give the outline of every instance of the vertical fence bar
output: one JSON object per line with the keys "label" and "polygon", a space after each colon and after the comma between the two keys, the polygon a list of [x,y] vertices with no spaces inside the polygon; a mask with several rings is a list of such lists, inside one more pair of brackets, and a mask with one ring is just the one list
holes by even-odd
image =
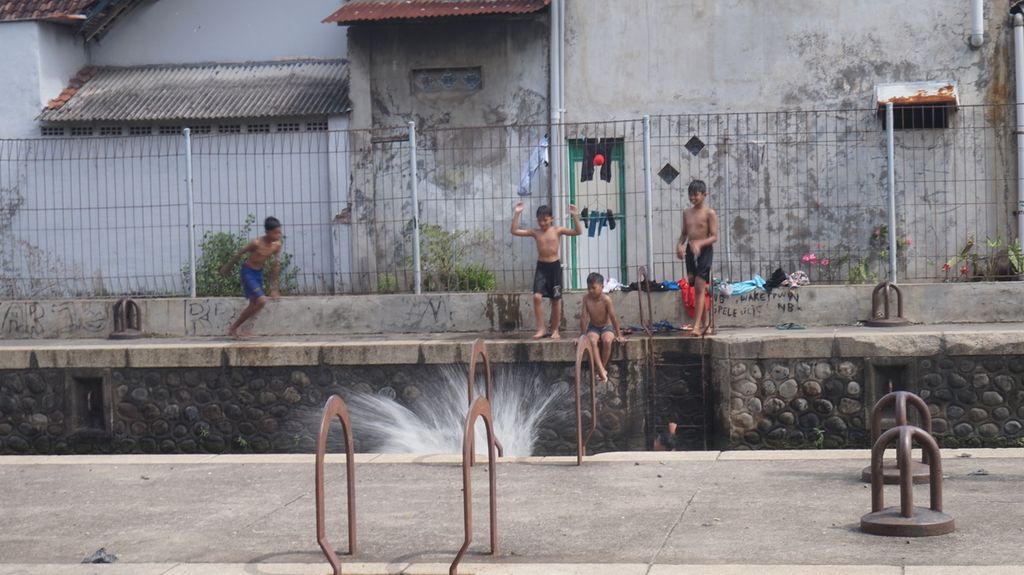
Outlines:
{"label": "vertical fence bar", "polygon": [[422,286],[420,249],[420,227],[417,166],[416,125],[414,121],[409,121],[408,125],[410,152],[411,188],[413,217],[413,247],[414,281],[414,294],[421,294]]}
{"label": "vertical fence bar", "polygon": [[190,297],[197,298],[197,280],[196,263],[197,259],[196,250],[195,227],[194,212],[192,148],[191,132],[190,128],[185,127],[183,131],[185,147],[186,173],[187,205],[187,218],[189,245]]}
{"label": "vertical fence bar", "polygon": [[653,225],[653,191],[651,157],[651,142],[650,115],[644,115],[642,125],[644,186],[645,200],[645,218],[646,222],[645,229],[646,256],[647,272],[649,277],[657,277],[654,268]]}
{"label": "vertical fence bar", "polygon": [[895,181],[894,121],[894,108],[892,102],[886,102],[886,131],[888,174],[888,213],[889,233],[888,237],[889,243],[889,281],[897,284],[897,247]]}

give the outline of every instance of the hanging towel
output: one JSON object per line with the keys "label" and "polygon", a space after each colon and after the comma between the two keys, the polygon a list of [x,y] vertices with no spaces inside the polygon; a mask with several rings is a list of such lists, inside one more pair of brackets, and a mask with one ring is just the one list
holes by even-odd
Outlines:
{"label": "hanging towel", "polygon": [[[695,316],[696,296],[694,287],[690,285],[685,278],[682,278],[677,281],[680,290],[683,303],[687,313],[691,318]],[[711,308],[711,298],[709,295],[705,299],[706,307],[709,311]]]}
{"label": "hanging towel", "polygon": [[549,140],[547,135],[545,135],[531,153],[526,164],[523,166],[518,190],[517,192],[519,196],[527,196],[531,194],[531,185],[533,176],[542,163],[546,166],[550,164],[549,151]]}

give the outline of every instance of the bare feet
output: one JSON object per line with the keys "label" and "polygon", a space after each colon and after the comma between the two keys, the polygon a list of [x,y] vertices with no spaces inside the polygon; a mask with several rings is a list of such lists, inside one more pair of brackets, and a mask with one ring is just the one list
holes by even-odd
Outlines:
{"label": "bare feet", "polygon": [[532,337],[532,339],[540,339],[545,337],[546,335],[545,331],[542,329],[536,332]]}
{"label": "bare feet", "polygon": [[552,339],[561,339],[560,333],[557,331],[553,331],[550,337]]}
{"label": "bare feet", "polygon": [[600,381],[604,382],[608,382],[608,373],[606,369],[599,363],[597,366],[598,370],[597,376]]}

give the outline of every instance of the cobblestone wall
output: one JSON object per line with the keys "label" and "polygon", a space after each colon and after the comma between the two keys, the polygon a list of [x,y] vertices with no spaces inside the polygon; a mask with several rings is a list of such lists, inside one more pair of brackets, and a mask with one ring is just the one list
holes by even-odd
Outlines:
{"label": "cobblestone wall", "polygon": [[[393,365],[385,366],[201,369],[36,370],[0,372],[0,454],[133,453],[312,452],[322,406],[331,393],[349,397],[355,393],[384,395],[411,409],[453,374],[452,366],[422,365]],[[644,406],[638,365],[622,361],[610,367],[610,382],[598,384],[598,429],[589,444],[592,452],[644,448]],[[537,362],[538,375],[560,399],[540,425],[537,454],[575,454],[575,423],[573,393],[574,365]],[[101,386],[84,392],[73,376],[92,378]],[[355,442],[358,451],[374,451],[374,446],[356,433]],[[589,424],[589,388],[584,388],[584,425]]]}

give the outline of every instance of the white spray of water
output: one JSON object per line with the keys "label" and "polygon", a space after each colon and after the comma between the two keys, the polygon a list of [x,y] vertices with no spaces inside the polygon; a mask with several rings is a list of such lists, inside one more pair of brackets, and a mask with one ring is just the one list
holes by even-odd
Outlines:
{"label": "white spray of water", "polygon": [[[467,375],[465,366],[443,366],[440,370],[441,381],[434,385],[419,385],[421,394],[413,403],[412,410],[386,395],[354,393],[347,400],[358,441],[380,453],[461,453],[466,415],[468,411],[467,392]],[[541,425],[567,397],[570,388],[545,379],[539,369],[527,364],[499,364],[493,366],[492,403],[495,436],[503,444],[505,456],[531,456]],[[486,433],[482,419],[478,419],[476,426],[476,451],[486,453]],[[483,395],[483,379],[480,375],[476,395]]]}

